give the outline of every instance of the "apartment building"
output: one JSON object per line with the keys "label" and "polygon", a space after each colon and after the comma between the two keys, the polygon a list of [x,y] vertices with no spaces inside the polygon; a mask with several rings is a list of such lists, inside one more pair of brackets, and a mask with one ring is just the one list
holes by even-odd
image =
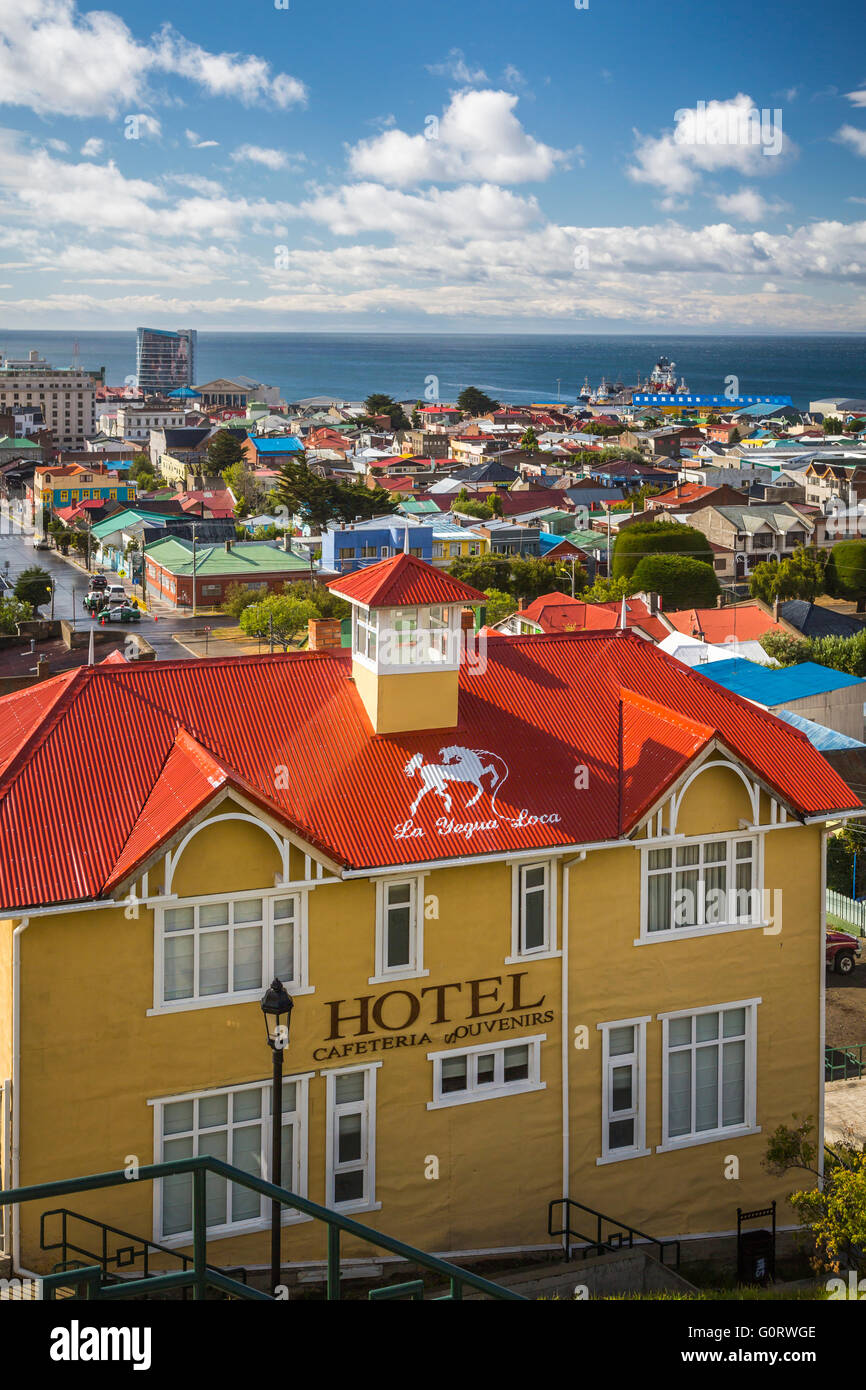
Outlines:
{"label": "apartment building", "polygon": [[95,433],[95,396],[97,381],[95,377],[80,367],[57,368],[51,365],[33,349],[25,359],[0,358],[0,412],[31,409],[41,411],[46,427],[52,430],[55,443],[61,448],[83,448],[86,437]]}

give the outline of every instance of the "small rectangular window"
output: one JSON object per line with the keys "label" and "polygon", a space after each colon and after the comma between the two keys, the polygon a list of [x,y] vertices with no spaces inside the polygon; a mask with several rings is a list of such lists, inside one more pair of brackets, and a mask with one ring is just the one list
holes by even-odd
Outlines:
{"label": "small rectangular window", "polygon": [[374,1201],[375,1165],[375,1094],[377,1065],[327,1073],[327,1101],[328,1147],[326,1167],[327,1204],[336,1207],[370,1207]]}
{"label": "small rectangular window", "polygon": [[420,919],[421,879],[381,881],[377,885],[375,970],[374,981],[392,977],[405,978],[423,973],[423,933]]}
{"label": "small rectangular window", "polygon": [[546,1085],[540,1079],[540,1049],[546,1035],[539,1035],[516,1042],[490,1044],[477,1048],[427,1054],[433,1065],[433,1100],[427,1103],[428,1110],[541,1089]]}
{"label": "small rectangular window", "polygon": [[602,1159],[633,1157],[645,1151],[644,1078],[645,1062],[645,1030],[648,1018],[601,1024],[603,1050]]}
{"label": "small rectangular window", "polygon": [[514,868],[514,889],[511,960],[551,953],[556,947],[555,912],[555,868],[550,860],[540,863],[519,865]]}

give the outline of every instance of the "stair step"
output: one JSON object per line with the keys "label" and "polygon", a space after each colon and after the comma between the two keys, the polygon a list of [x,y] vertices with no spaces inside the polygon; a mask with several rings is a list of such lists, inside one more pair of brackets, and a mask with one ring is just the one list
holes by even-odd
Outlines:
{"label": "stair step", "polygon": [[[693,1293],[694,1287],[673,1269],[661,1263],[642,1249],[632,1249],[568,1262],[562,1261],[546,1265],[520,1266],[493,1276],[494,1282],[530,1299],[559,1297],[573,1300],[577,1286],[587,1288],[590,1297],[613,1293],[644,1292],[667,1289]],[[463,1295],[465,1300],[481,1299],[486,1295],[468,1288]]]}

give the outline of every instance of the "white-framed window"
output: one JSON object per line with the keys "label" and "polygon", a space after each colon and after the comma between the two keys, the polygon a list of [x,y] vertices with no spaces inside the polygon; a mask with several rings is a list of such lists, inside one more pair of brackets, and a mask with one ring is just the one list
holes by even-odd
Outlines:
{"label": "white-framed window", "polygon": [[709,1141],[734,1133],[756,1132],[757,1012],[760,998],[720,1005],[659,1015],[663,1028],[663,1118],[661,1150]]}
{"label": "white-framed window", "polygon": [[444,558],[444,544],[440,542],[433,542],[433,549],[432,553],[434,558]]}
{"label": "white-framed window", "polygon": [[537,862],[516,864],[512,866],[512,949],[506,963],[554,954],[557,948],[556,915],[556,880],[555,861],[546,860]]}
{"label": "white-framed window", "polygon": [[645,1108],[646,1026],[649,1016],[597,1024],[602,1036],[602,1155],[598,1163],[645,1155],[648,1151],[645,1144]]}
{"label": "white-framed window", "polygon": [[[154,1152],[156,1162],[209,1154],[258,1177],[270,1177],[272,1081],[264,1081],[154,1100]],[[308,1083],[311,1073],[284,1078],[282,1089],[282,1185],[302,1197],[307,1195]],[[212,1236],[264,1228],[270,1221],[271,1202],[251,1190],[208,1173],[206,1182],[208,1235]],[[154,1184],[156,1240],[185,1244],[192,1236],[193,1180],[191,1173],[166,1177]],[[281,1214],[284,1224],[305,1218],[288,1208]]]}
{"label": "white-framed window", "polygon": [[353,651],[371,661],[375,661],[377,649],[377,616],[375,611],[365,609],[353,608]]}
{"label": "white-framed window", "polygon": [[211,897],[156,909],[156,960],[155,1011],[201,1007],[258,998],[270,980],[277,976],[291,993],[309,992],[307,977],[307,893],[272,893],[253,896],[238,894]]}
{"label": "white-framed window", "polygon": [[381,1061],[363,1066],[326,1071],[326,1205],[344,1210],[371,1209],[381,1204],[375,1203],[375,1141],[376,1077]]}
{"label": "white-framed window", "polygon": [[433,606],[429,607],[429,644],[427,661],[446,661],[449,657],[449,637],[451,629],[450,612],[448,606]]}
{"label": "white-framed window", "polygon": [[642,920],[642,936],[647,937],[761,925],[762,909],[760,842],[757,836],[716,836],[692,839],[666,847],[655,847],[643,851],[644,886]]}
{"label": "white-framed window", "polygon": [[387,980],[411,978],[430,973],[423,968],[423,876],[416,875],[410,878],[378,880],[376,884],[376,913],[375,972],[368,983],[379,983]]}
{"label": "white-framed window", "polygon": [[540,1048],[547,1035],[537,1035],[484,1046],[428,1053],[428,1059],[433,1063],[433,1100],[427,1103],[428,1110],[442,1108],[543,1089],[547,1087],[540,1077]]}

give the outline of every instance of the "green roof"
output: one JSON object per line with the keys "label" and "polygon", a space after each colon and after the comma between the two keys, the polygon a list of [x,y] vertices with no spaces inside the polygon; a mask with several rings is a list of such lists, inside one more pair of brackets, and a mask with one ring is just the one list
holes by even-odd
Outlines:
{"label": "green roof", "polygon": [[[246,579],[255,579],[258,573],[309,571],[309,560],[272,542],[260,541],[239,542],[233,541],[229,552],[223,543],[209,545],[199,544],[196,549],[196,577],[231,574]],[[193,575],[193,542],[173,537],[167,537],[152,543],[145,548],[145,553],[174,575]]]}
{"label": "green roof", "polygon": [[10,448],[21,449],[38,449],[42,446],[26,438],[16,438],[9,436],[0,437],[0,449],[6,450]]}
{"label": "green roof", "polygon": [[560,539],[569,541],[579,548],[606,551],[608,547],[608,539],[606,535],[594,530],[584,531],[577,530],[564,535]]}
{"label": "green roof", "polygon": [[437,503],[431,499],[412,499],[410,498],[400,504],[400,510],[405,513],[414,514],[429,514],[442,513]]}
{"label": "green roof", "polygon": [[129,507],[93,525],[91,533],[99,539],[115,531],[123,529],[132,522],[143,520],[156,520],[164,523],[166,519],[166,513],[151,512],[145,508]]}

